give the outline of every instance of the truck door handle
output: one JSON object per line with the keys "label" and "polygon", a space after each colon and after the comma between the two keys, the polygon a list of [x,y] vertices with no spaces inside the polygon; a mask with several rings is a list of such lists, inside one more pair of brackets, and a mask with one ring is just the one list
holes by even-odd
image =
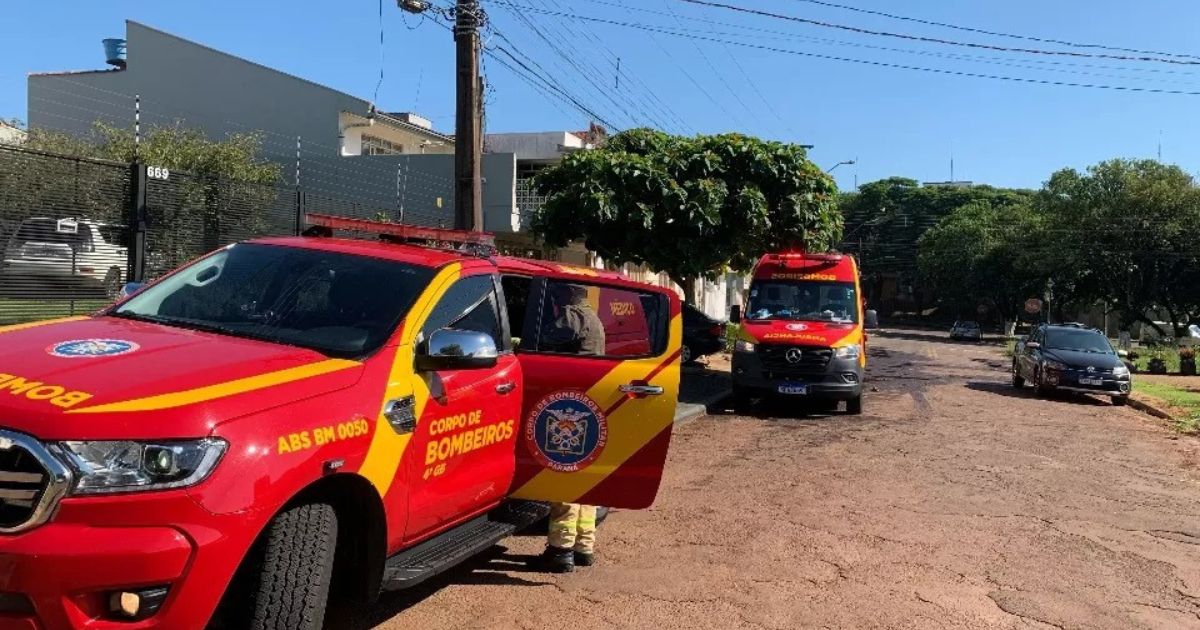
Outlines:
{"label": "truck door handle", "polygon": [[383,414],[397,434],[401,435],[411,433],[416,429],[415,407],[415,400],[411,395],[402,398],[390,400],[384,408]]}
{"label": "truck door handle", "polygon": [[619,385],[619,389],[622,393],[645,396],[656,396],[664,394],[665,389],[661,386],[634,383]]}
{"label": "truck door handle", "polygon": [[516,383],[511,381],[496,385],[495,391],[500,394],[506,394],[512,392],[516,387]]}

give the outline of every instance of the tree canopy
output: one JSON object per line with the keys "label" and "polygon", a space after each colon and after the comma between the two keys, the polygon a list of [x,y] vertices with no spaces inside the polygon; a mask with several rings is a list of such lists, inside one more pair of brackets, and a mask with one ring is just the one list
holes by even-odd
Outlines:
{"label": "tree canopy", "polygon": [[1056,317],[1063,317],[1066,306],[1080,308],[1101,304],[1120,315],[1124,327],[1140,321],[1170,335],[1153,321],[1158,315],[1181,327],[1200,318],[1200,255],[1195,246],[1200,229],[1200,189],[1192,176],[1176,166],[1153,161],[1117,159],[1095,165],[1082,172],[1067,168],[1054,173],[1034,196],[1022,196],[1020,204],[1005,206],[973,201],[953,209],[920,237],[918,244],[921,277],[936,293],[942,305],[959,312],[985,304],[1011,319],[1024,299],[1042,296],[1052,288]]}
{"label": "tree canopy", "polygon": [[597,150],[574,153],[539,175],[535,183],[547,201],[534,215],[531,229],[553,248],[579,240],[608,262],[642,264],[666,274],[686,289],[696,277],[712,276],[726,269],[747,271],[764,251],[796,247],[821,252],[835,247],[840,241],[843,220],[836,210],[836,186],[831,178],[809,160],[803,147],[733,134],[681,138],[645,128],[616,134]]}

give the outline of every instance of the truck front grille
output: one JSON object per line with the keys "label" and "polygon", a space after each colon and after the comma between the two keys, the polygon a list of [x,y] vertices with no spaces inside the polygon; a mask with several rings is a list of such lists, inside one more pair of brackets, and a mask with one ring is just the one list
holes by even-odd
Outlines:
{"label": "truck front grille", "polygon": [[14,533],[40,525],[48,519],[69,485],[70,473],[36,440],[23,434],[0,430],[0,533]]}
{"label": "truck front grille", "polygon": [[768,378],[823,375],[832,356],[832,351],[829,347],[811,346],[781,345],[772,345],[760,344],[757,348],[764,372],[770,373]]}

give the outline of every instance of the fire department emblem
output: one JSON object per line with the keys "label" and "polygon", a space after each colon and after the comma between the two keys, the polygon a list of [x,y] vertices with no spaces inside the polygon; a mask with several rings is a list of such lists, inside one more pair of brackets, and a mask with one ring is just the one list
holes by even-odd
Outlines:
{"label": "fire department emblem", "polygon": [[551,393],[536,404],[530,414],[525,429],[525,440],[535,458],[550,469],[561,472],[574,472],[587,467],[601,454],[607,442],[607,423],[602,411],[592,399],[582,393],[571,391]]}
{"label": "fire department emblem", "polygon": [[799,323],[790,323],[792,324],[787,324],[785,328],[789,331],[798,332],[805,331],[809,328],[807,324]]}
{"label": "fire department emblem", "polygon": [[53,356],[64,358],[87,358],[116,356],[131,353],[141,348],[136,342],[108,339],[88,339],[62,342],[47,348],[47,352]]}

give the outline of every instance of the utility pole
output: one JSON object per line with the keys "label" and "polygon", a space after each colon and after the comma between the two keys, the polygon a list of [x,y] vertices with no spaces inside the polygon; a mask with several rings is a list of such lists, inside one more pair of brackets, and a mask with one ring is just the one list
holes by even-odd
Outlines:
{"label": "utility pole", "polygon": [[482,106],[480,72],[480,45],[479,30],[482,19],[482,10],[477,0],[456,0],[454,36],[456,43],[456,78],[457,88],[455,146],[455,228],[476,231],[483,231],[481,160],[482,162]]}

